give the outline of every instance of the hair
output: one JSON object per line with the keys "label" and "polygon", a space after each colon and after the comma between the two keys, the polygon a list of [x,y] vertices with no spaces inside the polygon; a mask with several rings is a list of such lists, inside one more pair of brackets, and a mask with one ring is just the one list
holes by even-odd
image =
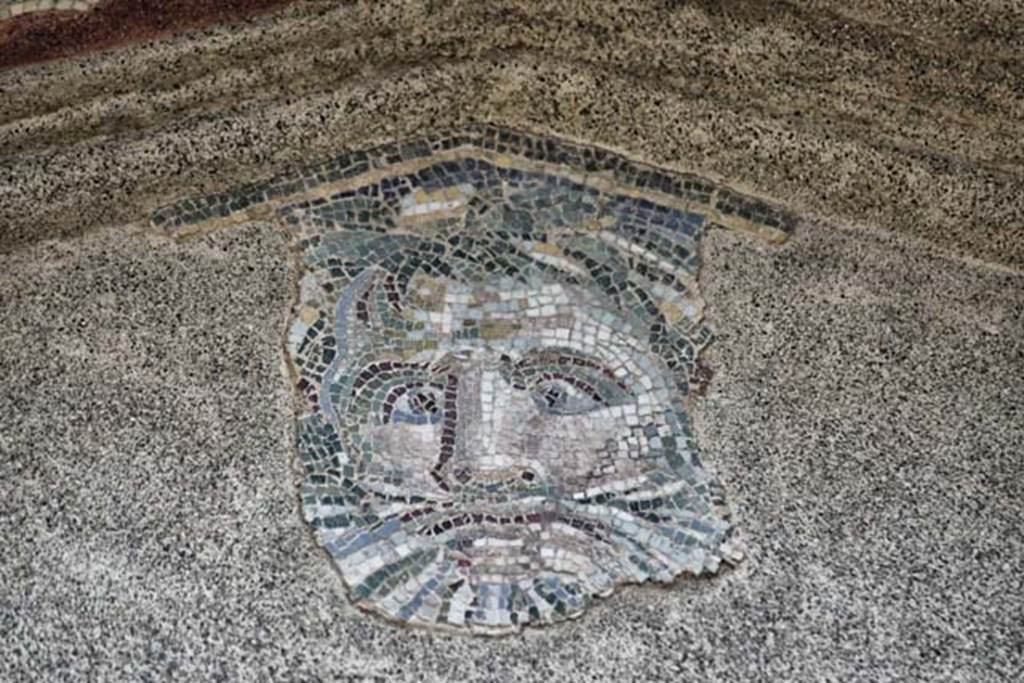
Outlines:
{"label": "hair", "polygon": [[[372,313],[377,321],[398,321],[414,280],[421,275],[471,284],[505,277],[525,283],[547,281],[583,287],[596,292],[612,308],[645,333],[649,348],[666,362],[683,394],[688,393],[698,350],[710,340],[710,330],[691,314],[667,315],[671,302],[697,298],[691,278],[699,263],[699,232],[694,225],[694,216],[634,198],[602,194],[582,184],[538,173],[531,174],[476,163],[500,179],[518,182],[513,192],[493,181],[474,188],[461,211],[414,224],[400,224],[399,204],[412,190],[393,179],[323,199],[302,202],[282,209],[283,218],[300,234],[298,248],[325,294],[336,298],[358,277],[372,270],[372,281],[357,304],[357,314],[367,321]],[[332,330],[333,302],[325,301],[320,315],[328,319],[321,329],[328,335]],[[334,357],[333,345],[321,340],[322,353]],[[535,258],[538,244],[548,259]],[[421,186],[429,190],[441,185],[424,182]],[[326,361],[311,364],[322,369]],[[553,198],[553,188],[562,194]]]}

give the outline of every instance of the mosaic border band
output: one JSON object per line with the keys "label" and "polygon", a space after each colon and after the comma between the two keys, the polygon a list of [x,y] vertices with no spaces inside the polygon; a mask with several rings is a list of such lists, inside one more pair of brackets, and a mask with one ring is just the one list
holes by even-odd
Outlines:
{"label": "mosaic border band", "polygon": [[36,12],[53,11],[70,11],[85,12],[99,4],[101,0],[20,0],[22,1],[0,3],[0,20],[12,18]]}
{"label": "mosaic border band", "polygon": [[620,191],[631,189],[652,200],[684,210],[702,210],[711,223],[757,235],[772,242],[784,242],[798,221],[793,213],[695,174],[670,171],[632,160],[616,152],[558,138],[487,125],[445,131],[378,146],[368,150],[343,153],[324,162],[283,172],[266,180],[241,185],[233,190],[182,200],[152,212],[152,225],[177,238],[223,223],[238,223],[265,215],[272,207],[311,193],[325,196],[344,187],[346,182],[375,172],[392,174],[396,164],[429,163],[447,157],[453,159],[483,153],[492,163],[514,166],[523,162],[534,168],[538,163],[557,165],[560,172],[585,182]]}

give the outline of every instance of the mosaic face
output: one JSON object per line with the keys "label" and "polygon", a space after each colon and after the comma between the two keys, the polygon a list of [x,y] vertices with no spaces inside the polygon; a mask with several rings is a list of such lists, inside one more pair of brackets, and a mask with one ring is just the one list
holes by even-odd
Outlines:
{"label": "mosaic face", "polygon": [[474,160],[443,170],[438,166],[284,210],[299,235],[308,268],[291,349],[309,405],[300,433],[300,450],[310,473],[304,499],[306,512],[359,602],[400,621],[496,629],[578,615],[589,597],[606,593],[618,584],[716,570],[729,526],[714,510],[710,478],[698,462],[685,403],[697,351],[708,339],[692,287],[702,218],[621,197],[606,196],[548,174],[513,171]]}
{"label": "mosaic face", "polygon": [[[304,515],[334,560],[356,604],[402,622],[492,633],[578,616],[594,596],[606,595],[618,585],[716,572],[721,562],[736,560],[720,491],[699,460],[689,417],[699,351],[709,340],[696,280],[706,215],[731,216],[768,231],[780,225],[777,215],[719,187],[637,171],[615,156],[516,135],[522,156],[511,155],[506,132],[480,138],[493,144],[468,147],[443,139],[430,145],[394,147],[269,183],[182,204],[157,215],[155,222],[179,231],[270,201],[292,236],[303,266],[300,290],[287,347],[301,401],[297,447],[305,473],[302,494]],[[713,208],[696,212],[680,195]],[[567,163],[574,154],[589,174]]]}

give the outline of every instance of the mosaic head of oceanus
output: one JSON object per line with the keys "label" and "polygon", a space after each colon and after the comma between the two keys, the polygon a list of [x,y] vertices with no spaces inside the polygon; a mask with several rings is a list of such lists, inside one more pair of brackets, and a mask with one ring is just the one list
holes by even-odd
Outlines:
{"label": "mosaic head of oceanus", "polygon": [[308,407],[299,427],[299,451],[306,469],[304,513],[333,557],[358,603],[401,621],[494,631],[578,615],[592,596],[606,594],[619,584],[717,571],[730,532],[713,479],[698,461],[688,408],[697,355],[709,338],[695,284],[702,216],[610,194],[542,172],[530,174],[477,161],[436,167],[287,207],[283,212],[298,238],[306,270],[289,348]]}
{"label": "mosaic head of oceanus", "polygon": [[485,126],[346,155],[225,193],[183,201],[154,213],[153,223],[178,236],[225,223],[272,217],[284,224],[302,265],[286,350],[299,396],[297,448],[304,474],[301,492],[304,515],[329,553],[357,604],[402,622],[493,634],[578,616],[592,600],[626,583],[667,582],[682,574],[711,574],[738,557],[720,489],[699,460],[691,422],[698,354],[709,341],[697,280],[701,239],[710,222],[782,240],[794,222],[782,212],[697,176],[665,173],[593,147]]}

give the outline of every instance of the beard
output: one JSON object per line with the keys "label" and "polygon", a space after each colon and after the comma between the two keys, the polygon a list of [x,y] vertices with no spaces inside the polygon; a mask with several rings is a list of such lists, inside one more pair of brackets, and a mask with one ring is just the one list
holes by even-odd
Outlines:
{"label": "beard", "polygon": [[[437,625],[483,633],[503,633],[531,623],[549,623],[578,616],[593,597],[607,595],[618,585],[648,581],[668,582],[683,573],[698,574],[717,571],[731,526],[716,509],[707,491],[710,480],[699,466],[683,474],[666,467],[597,492],[531,494],[529,489],[485,497],[466,495],[420,495],[391,486],[376,476],[359,476],[359,468],[344,466],[344,457],[319,457],[306,433],[330,434],[334,427],[312,414],[300,432],[300,450],[306,444],[307,479],[303,489],[304,513],[331,556],[359,606],[398,621],[423,625]],[[326,441],[340,444],[335,434]]]}

